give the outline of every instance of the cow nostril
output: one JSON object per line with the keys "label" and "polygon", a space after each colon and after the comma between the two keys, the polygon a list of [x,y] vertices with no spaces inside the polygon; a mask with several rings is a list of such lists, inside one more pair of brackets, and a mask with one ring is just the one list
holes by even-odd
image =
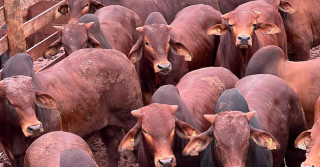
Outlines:
{"label": "cow nostril", "polygon": [[41,132],[41,127],[42,129],[41,124],[37,124],[39,125],[29,126],[27,129],[29,133],[37,133]]}
{"label": "cow nostril", "polygon": [[250,40],[251,38],[252,37],[248,36],[247,35],[246,40]]}
{"label": "cow nostril", "polygon": [[173,158],[168,158],[170,159],[159,159],[159,164],[162,166],[170,164],[174,163],[173,162]]}
{"label": "cow nostril", "polygon": [[240,36],[237,37],[239,38],[237,39],[242,40],[242,37]]}
{"label": "cow nostril", "polygon": [[238,39],[241,40],[246,40],[247,41],[251,39],[251,37],[249,36],[238,36]]}

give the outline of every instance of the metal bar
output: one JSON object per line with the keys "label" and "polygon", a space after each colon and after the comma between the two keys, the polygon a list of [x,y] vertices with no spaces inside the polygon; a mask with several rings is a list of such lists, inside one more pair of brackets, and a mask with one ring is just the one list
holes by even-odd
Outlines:
{"label": "metal bar", "polygon": [[7,51],[8,49],[8,39],[6,35],[2,37],[1,36],[0,43],[0,55],[1,55]]}

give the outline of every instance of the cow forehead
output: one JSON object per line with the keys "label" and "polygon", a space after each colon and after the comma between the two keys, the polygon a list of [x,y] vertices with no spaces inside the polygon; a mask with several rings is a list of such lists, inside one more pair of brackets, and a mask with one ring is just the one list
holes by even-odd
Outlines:
{"label": "cow forehead", "polygon": [[85,6],[88,2],[89,4],[89,0],[68,0],[69,6],[72,10],[72,8],[76,8],[79,7],[77,8]]}
{"label": "cow forehead", "polygon": [[154,24],[150,25],[144,26],[143,35],[144,33],[144,38],[148,38],[146,39],[151,40],[153,39],[157,41],[165,40],[166,42],[169,37],[168,29],[166,25],[164,24]]}
{"label": "cow forehead", "polygon": [[229,23],[234,23],[232,24],[241,23],[250,23],[256,20],[254,11],[250,10],[241,10],[239,11],[234,11],[229,14]]}
{"label": "cow forehead", "polygon": [[226,144],[228,143],[239,144],[243,143],[248,140],[248,139],[250,132],[249,124],[247,118],[244,113],[234,111],[230,112],[226,111],[228,112],[223,112],[217,115],[216,119],[214,121],[214,134],[221,142]]}
{"label": "cow forehead", "polygon": [[65,43],[75,43],[82,42],[87,39],[87,29],[85,24],[81,23],[82,24],[75,23],[71,23],[66,25],[65,25],[62,30],[62,41]]}
{"label": "cow forehead", "polygon": [[23,76],[17,76],[13,77],[6,78],[3,80],[4,86],[4,91],[7,97],[12,100],[18,100],[22,102],[23,103],[28,103],[30,99],[33,99],[34,95],[34,91],[32,85],[32,79],[31,77]]}

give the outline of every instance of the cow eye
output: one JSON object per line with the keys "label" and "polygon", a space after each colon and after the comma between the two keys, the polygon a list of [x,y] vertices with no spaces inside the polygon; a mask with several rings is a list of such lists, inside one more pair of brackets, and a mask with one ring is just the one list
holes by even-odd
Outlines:
{"label": "cow eye", "polygon": [[215,142],[216,147],[220,147],[220,145],[218,141],[216,139]]}
{"label": "cow eye", "polygon": [[256,24],[253,24],[252,26],[255,31],[256,28]]}
{"label": "cow eye", "polygon": [[148,135],[148,132],[146,130],[142,129],[143,133],[147,135]]}
{"label": "cow eye", "polygon": [[229,24],[229,28],[232,30],[234,25]]}
{"label": "cow eye", "polygon": [[146,41],[145,40],[145,45],[149,47],[150,47],[150,44]]}

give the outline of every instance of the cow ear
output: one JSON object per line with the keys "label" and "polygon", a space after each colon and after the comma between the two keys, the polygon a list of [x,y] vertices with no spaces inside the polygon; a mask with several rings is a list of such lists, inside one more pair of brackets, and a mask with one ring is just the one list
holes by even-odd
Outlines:
{"label": "cow ear", "polygon": [[190,139],[191,136],[195,136],[200,134],[201,132],[192,126],[182,121],[178,120],[176,120],[175,123],[175,130],[178,136],[183,139]]}
{"label": "cow ear", "polygon": [[141,126],[137,123],[126,135],[121,142],[118,148],[118,152],[124,152],[126,150],[134,150],[134,147],[140,142],[142,129],[141,130]]}
{"label": "cow ear", "polygon": [[142,36],[140,36],[135,44],[131,49],[129,53],[128,57],[132,63],[135,63],[140,61],[142,56],[142,50],[143,40]]}
{"label": "cow ear", "polygon": [[202,133],[199,135],[191,138],[189,142],[185,147],[182,153],[184,155],[196,156],[207,147],[213,138],[212,132],[212,128],[209,128],[206,132]]}
{"label": "cow ear", "polygon": [[192,56],[193,58],[192,52],[181,43],[173,40],[170,40],[170,48],[173,54],[175,54],[179,56],[183,56],[185,57],[185,61],[192,61]]}
{"label": "cow ear", "polygon": [[300,134],[296,139],[294,144],[296,148],[303,149],[301,150],[306,150],[306,148],[311,146],[312,142],[311,133],[311,129],[306,131],[305,131]]}
{"label": "cow ear", "polygon": [[58,102],[51,96],[45,93],[39,91],[35,91],[36,99],[35,97],[35,102],[38,107],[43,108],[55,110],[59,109],[58,108]]}
{"label": "cow ear", "polygon": [[229,25],[225,24],[217,24],[213,26],[207,30],[207,35],[222,35],[228,32],[229,30]]}
{"label": "cow ear", "polygon": [[284,12],[291,14],[295,13],[296,9],[294,5],[289,2],[284,0],[280,0],[280,2],[279,9]]}
{"label": "cow ear", "polygon": [[59,5],[58,12],[64,15],[66,15],[67,14],[69,9],[68,10],[69,7],[67,3],[64,4],[63,3],[60,7]]}
{"label": "cow ear", "polygon": [[95,11],[101,8],[105,7],[106,6],[101,3],[95,0],[91,0],[91,6]]}
{"label": "cow ear", "polygon": [[88,33],[88,42],[90,46],[90,47],[95,48],[103,49],[103,47],[97,39],[90,33]]}
{"label": "cow ear", "polygon": [[46,49],[45,50],[43,53],[43,57],[50,59],[51,59],[52,56],[57,54],[57,52],[58,54],[62,45],[61,41],[61,37],[59,37],[59,39],[54,42]]}
{"label": "cow ear", "polygon": [[279,33],[281,32],[280,28],[276,25],[271,23],[257,23],[256,28],[256,30],[258,30],[265,34],[274,34]]}
{"label": "cow ear", "polygon": [[276,138],[272,136],[272,135],[267,132],[254,128],[250,126],[250,136],[257,145],[263,148],[265,148],[269,150],[278,150],[280,149],[280,145]]}

